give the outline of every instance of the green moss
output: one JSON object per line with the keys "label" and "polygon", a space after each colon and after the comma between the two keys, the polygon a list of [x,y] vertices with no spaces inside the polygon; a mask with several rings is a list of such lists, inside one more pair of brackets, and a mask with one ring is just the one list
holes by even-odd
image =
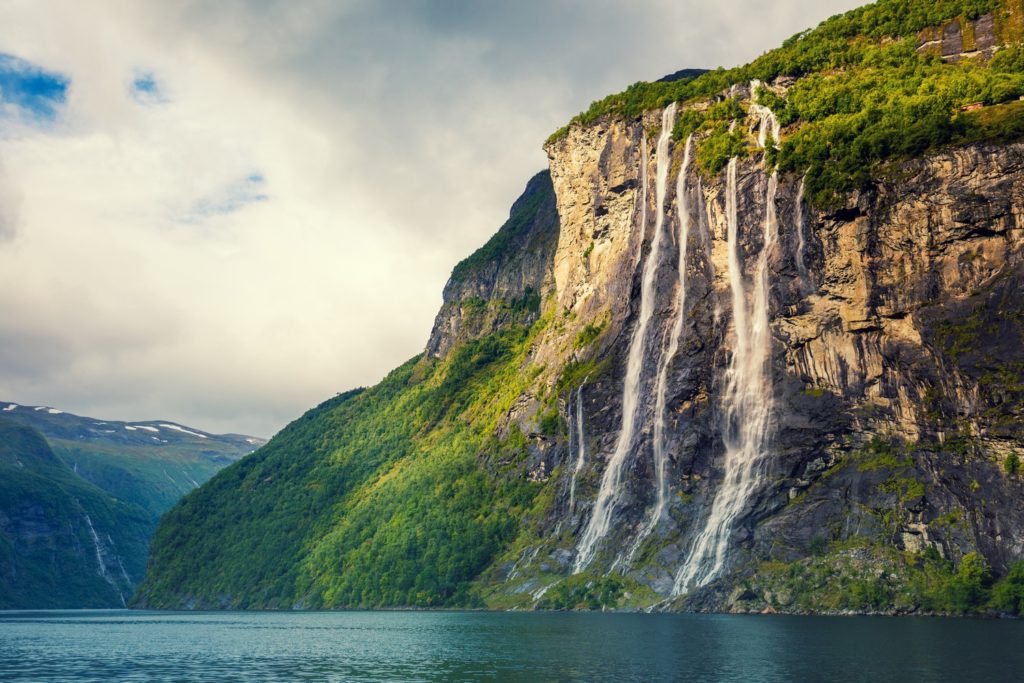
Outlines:
{"label": "green moss", "polygon": [[577,388],[587,381],[594,380],[605,372],[609,364],[609,358],[600,360],[594,359],[583,361],[571,361],[565,366],[554,387],[555,393],[559,395]]}
{"label": "green moss", "polygon": [[580,331],[574,340],[573,347],[576,350],[582,349],[588,346],[592,343],[601,335],[607,324],[607,319],[603,319],[596,323],[587,323]]}
{"label": "green moss", "polygon": [[903,504],[916,500],[924,496],[925,492],[925,485],[920,481],[909,477],[895,476],[880,485],[880,489],[886,492],[897,494],[900,502]]}
{"label": "green moss", "polygon": [[862,447],[853,453],[851,457],[857,464],[859,471],[864,472],[886,470],[902,470],[909,466],[910,462],[905,443],[898,439],[888,440],[875,435]]}

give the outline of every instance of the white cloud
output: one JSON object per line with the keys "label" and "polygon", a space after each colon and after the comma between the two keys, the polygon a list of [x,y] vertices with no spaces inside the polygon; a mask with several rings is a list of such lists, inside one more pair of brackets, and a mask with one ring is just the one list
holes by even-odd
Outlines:
{"label": "white cloud", "polygon": [[[66,105],[55,126],[0,134],[0,307],[0,398],[124,420],[171,419],[196,427],[267,435],[333,392],[372,382],[423,347],[450,268],[497,229],[526,180],[547,162],[539,146],[548,133],[599,96],[683,67],[741,63],[826,14],[855,5],[847,1],[681,3],[545,2],[501,3],[445,2],[366,2],[0,2],[0,50],[71,78]],[[156,94],[138,91],[139,78],[151,80]]]}

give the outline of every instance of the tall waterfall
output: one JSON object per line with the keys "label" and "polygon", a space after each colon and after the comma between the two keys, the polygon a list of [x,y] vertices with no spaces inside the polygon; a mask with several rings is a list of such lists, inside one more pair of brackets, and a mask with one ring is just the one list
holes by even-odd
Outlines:
{"label": "tall waterfall", "polygon": [[[623,475],[627,458],[632,449],[638,415],[641,407],[640,392],[647,332],[655,307],[655,286],[664,229],[664,202],[670,164],[669,143],[675,118],[676,104],[672,103],[663,111],[661,132],[656,146],[656,221],[650,251],[643,265],[639,316],[630,341],[622,398],[622,422],[614,451],[607,461],[600,487],[588,524],[578,544],[573,572],[578,573],[587,567],[594,558],[597,543],[607,535],[612,515],[619,502],[622,493]],[[646,230],[647,214],[646,145],[643,141],[641,154],[642,200],[641,239]]]}
{"label": "tall waterfall", "polygon": [[764,477],[763,460],[769,431],[772,405],[772,391],[770,373],[770,350],[768,256],[777,238],[777,218],[775,203],[778,181],[775,172],[769,177],[766,198],[766,211],[763,226],[763,241],[754,276],[751,301],[748,305],[740,259],[737,210],[737,163],[735,157],[728,164],[726,206],[727,220],[728,262],[735,334],[735,346],[726,375],[726,386],[723,398],[723,439],[725,447],[725,475],[704,528],[696,538],[689,555],[676,578],[674,594],[705,585],[723,569],[733,523],[749,499],[759,488]]}
{"label": "tall waterfall", "polygon": [[585,443],[585,434],[583,421],[582,398],[583,384],[577,389],[576,396],[575,423],[576,450],[577,456],[570,484],[569,517],[571,518],[575,511],[575,493],[578,476],[584,465],[586,452]]}
{"label": "tall waterfall", "polygon": [[687,180],[692,148],[692,135],[687,139],[682,163],[677,180],[676,195],[679,226],[678,249],[678,290],[675,322],[670,334],[668,346],[660,360],[655,389],[656,400],[654,418],[653,449],[656,488],[656,504],[648,519],[638,535],[626,557],[630,561],[646,539],[658,525],[667,506],[668,488],[667,468],[668,457],[665,439],[668,378],[670,366],[678,351],[685,320],[687,280],[686,275],[688,244],[691,222],[689,199],[687,192]]}

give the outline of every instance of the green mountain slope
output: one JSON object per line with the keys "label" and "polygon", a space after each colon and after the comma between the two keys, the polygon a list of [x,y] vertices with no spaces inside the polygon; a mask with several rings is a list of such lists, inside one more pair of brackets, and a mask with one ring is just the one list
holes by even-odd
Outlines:
{"label": "green mountain slope", "polygon": [[[480,602],[469,590],[471,582],[513,539],[533,508],[541,485],[521,476],[528,465],[527,437],[517,430],[495,436],[500,419],[536,376],[536,369],[524,367],[530,346],[552,319],[539,317],[540,296],[523,284],[518,298],[473,299],[462,305],[460,316],[466,330],[475,330],[474,319],[497,321],[497,329],[463,341],[442,360],[424,356],[412,359],[371,389],[348,392],[322,404],[288,426],[255,454],[227,468],[165,515],[154,541],[150,573],[137,595],[137,604],[165,607],[317,607],[407,605],[466,605]],[[481,253],[495,252],[494,245],[557,233],[550,182],[544,174],[531,186],[532,200],[518,203],[509,221]],[[461,282],[491,268],[490,261],[477,255],[456,269]]]}
{"label": "green mountain slope", "polygon": [[39,432],[0,416],[0,609],[105,607],[123,605],[143,575],[147,545],[156,523],[153,516],[138,506],[119,500],[79,477],[55,455]]}

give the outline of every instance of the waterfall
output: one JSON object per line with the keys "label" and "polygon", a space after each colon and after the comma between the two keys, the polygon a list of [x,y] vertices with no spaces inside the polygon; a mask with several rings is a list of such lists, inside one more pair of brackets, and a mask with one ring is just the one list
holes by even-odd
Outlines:
{"label": "waterfall", "polygon": [[[573,572],[578,573],[588,566],[593,559],[598,541],[605,537],[622,492],[624,466],[632,448],[638,413],[641,406],[640,394],[647,330],[654,313],[656,274],[659,263],[665,212],[664,203],[670,160],[668,150],[676,109],[675,102],[666,107],[662,116],[662,127],[656,149],[656,221],[649,254],[643,265],[639,316],[630,341],[623,389],[622,410],[622,422],[614,451],[607,461],[600,487],[588,524],[579,542]],[[642,195],[641,242],[646,231],[647,213],[646,138],[643,138],[641,159]]]}
{"label": "waterfall", "polygon": [[797,269],[804,287],[809,287],[809,277],[807,268],[805,254],[806,246],[804,230],[805,231],[803,210],[806,175],[801,178],[796,199],[795,214],[795,224],[798,240],[796,260]]}
{"label": "waterfall", "polygon": [[757,79],[750,82],[750,94],[752,102],[749,112],[759,118],[758,143],[762,149],[766,147],[768,134],[770,131],[775,146],[778,146],[780,141],[781,127],[776,116],[772,110],[764,106],[757,103],[757,89],[762,84]]}
{"label": "waterfall", "polygon": [[[577,456],[570,484],[569,516],[571,518],[575,511],[575,493],[578,476],[582,469],[585,462],[585,434],[583,421],[582,398],[583,384],[577,390],[576,400],[575,421],[576,450]],[[572,445],[570,442],[570,451]]]}
{"label": "waterfall", "polygon": [[739,253],[737,205],[737,163],[735,157],[728,164],[726,208],[727,220],[728,263],[735,335],[735,346],[726,375],[726,386],[723,398],[723,439],[725,447],[725,475],[704,528],[696,538],[688,556],[677,576],[673,594],[679,594],[691,588],[705,585],[723,569],[733,523],[751,496],[760,488],[764,475],[762,464],[770,426],[772,399],[770,371],[770,349],[768,259],[770,251],[777,238],[777,218],[775,203],[778,181],[776,172],[770,176],[766,194],[766,211],[763,226],[763,243],[758,259],[753,281],[752,301],[748,308]]}
{"label": "waterfall", "polygon": [[[83,513],[91,538],[93,542],[98,566],[98,575],[111,585],[118,594],[123,606],[127,605],[124,596],[114,578],[108,573],[105,562],[104,553],[102,548],[100,539],[96,531],[89,515],[83,511]],[[122,566],[121,572],[126,576]],[[117,562],[121,563],[119,557]]]}
{"label": "waterfall", "polygon": [[668,378],[669,368],[677,353],[685,321],[686,291],[687,282],[686,275],[688,244],[691,222],[689,199],[687,192],[687,179],[691,156],[692,135],[687,139],[682,163],[677,180],[677,191],[676,195],[679,226],[678,251],[678,290],[675,322],[671,331],[668,346],[660,360],[655,389],[656,400],[654,417],[653,450],[656,485],[656,504],[650,516],[638,535],[626,558],[628,563],[639,549],[644,540],[654,531],[664,514],[667,505],[668,489],[667,467],[668,457],[665,440]]}

